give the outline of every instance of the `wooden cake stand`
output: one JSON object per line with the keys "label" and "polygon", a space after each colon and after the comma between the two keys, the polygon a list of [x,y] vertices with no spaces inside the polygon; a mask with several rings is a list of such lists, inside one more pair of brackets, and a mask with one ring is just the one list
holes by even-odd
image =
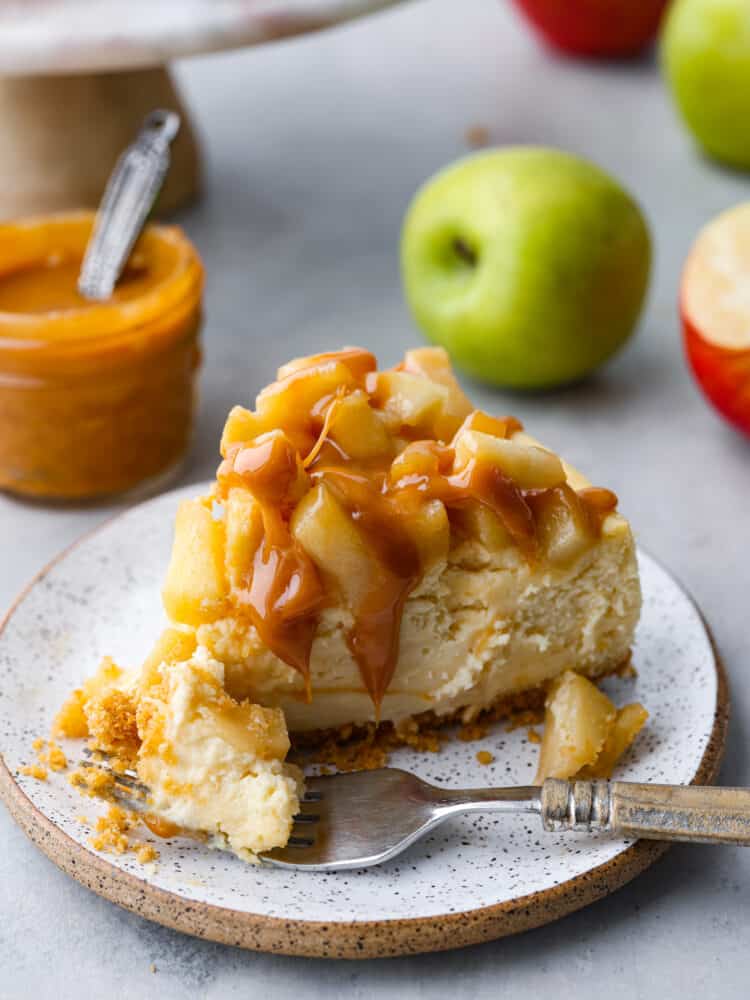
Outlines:
{"label": "wooden cake stand", "polygon": [[200,190],[200,152],[190,118],[167,66],[173,58],[252,45],[317,30],[390,6],[395,0],[183,0],[179,3],[120,0],[41,0],[35,3],[2,4],[0,12],[0,219],[97,205],[116,158],[135,135],[146,114],[156,106],[179,111],[183,125],[172,150],[172,165],[157,206],[163,215],[194,198]]}

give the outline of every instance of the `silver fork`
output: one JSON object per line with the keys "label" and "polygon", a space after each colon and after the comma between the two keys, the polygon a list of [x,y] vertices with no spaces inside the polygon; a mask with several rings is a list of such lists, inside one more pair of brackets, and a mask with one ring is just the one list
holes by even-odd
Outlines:
{"label": "silver fork", "polygon": [[[328,871],[374,866],[393,858],[448,818],[467,812],[535,813],[540,816],[545,831],[604,831],[620,837],[750,846],[750,789],[692,786],[656,785],[623,782],[546,780],[542,786],[454,789],[434,786],[399,768],[384,769],[306,778],[306,790],[287,845],[262,855],[262,862],[282,868]],[[130,773],[115,775],[118,798],[141,812],[147,811],[147,789]]]}

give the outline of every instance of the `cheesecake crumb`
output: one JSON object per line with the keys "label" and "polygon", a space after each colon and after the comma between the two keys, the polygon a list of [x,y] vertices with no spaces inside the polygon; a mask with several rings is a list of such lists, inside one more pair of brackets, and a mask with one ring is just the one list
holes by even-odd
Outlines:
{"label": "cheesecake crumb", "polygon": [[149,968],[151,973],[154,974],[157,972],[157,966],[153,963],[151,963]]}
{"label": "cheesecake crumb", "polygon": [[462,726],[457,733],[458,739],[464,742],[471,742],[485,738],[487,734],[488,728],[484,723],[475,721]]}
{"label": "cheesecake crumb", "polygon": [[84,710],[85,700],[83,690],[77,688],[65,702],[57,714],[53,724],[53,733],[71,738],[86,738],[89,734],[88,726]]}
{"label": "cheesecake crumb", "polygon": [[146,843],[139,843],[134,846],[136,858],[140,863],[145,864],[157,860],[159,856],[158,852],[153,845]]}
{"label": "cheesecake crumb", "polygon": [[467,145],[472,148],[482,148],[487,146],[490,141],[490,132],[487,127],[479,124],[475,124],[466,129],[465,135],[465,140]]}
{"label": "cheesecake crumb", "polygon": [[71,785],[80,789],[90,797],[95,797],[107,799],[111,798],[114,786],[114,776],[97,767],[82,767],[70,773],[67,779]]}
{"label": "cheesecake crumb", "polygon": [[37,763],[21,767],[20,773],[27,776],[32,777],[40,781],[47,781],[48,773],[45,767],[38,763]]}
{"label": "cheesecake crumb", "polygon": [[511,732],[519,728],[525,727],[529,727],[535,724],[539,724],[543,721],[544,715],[542,708],[538,709],[528,709],[516,713],[509,718],[505,728],[505,732]]}
{"label": "cheesecake crumb", "polygon": [[113,756],[113,759],[121,760],[126,768],[135,759],[140,743],[136,721],[136,704],[131,696],[117,689],[110,689],[88,700],[85,706],[85,713],[89,732],[97,748]]}
{"label": "cheesecake crumb", "polygon": [[133,817],[119,806],[111,805],[106,814],[98,818],[95,825],[96,834],[90,838],[89,843],[97,850],[110,853],[123,854],[130,848],[128,833],[134,822]]}
{"label": "cheesecake crumb", "polygon": [[488,765],[494,762],[495,759],[493,754],[486,750],[481,750],[476,753],[476,759],[478,763],[484,766]]}
{"label": "cheesecake crumb", "polygon": [[55,742],[50,740],[48,744],[48,750],[46,756],[49,767],[54,771],[61,771],[66,769],[68,765],[66,756],[61,748]]}

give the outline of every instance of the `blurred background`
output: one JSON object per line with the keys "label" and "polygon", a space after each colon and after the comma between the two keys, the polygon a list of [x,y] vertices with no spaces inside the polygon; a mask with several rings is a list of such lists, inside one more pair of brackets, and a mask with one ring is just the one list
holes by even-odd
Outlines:
{"label": "blurred background", "polygon": [[[403,216],[417,188],[434,173],[479,145],[538,144],[560,148],[592,161],[618,180],[644,210],[653,240],[653,280],[638,330],[614,359],[583,382],[531,395],[461,381],[478,406],[493,413],[513,412],[539,438],[617,493],[641,546],[665,563],[691,590],[714,630],[731,679],[734,708],[723,782],[750,785],[746,742],[750,720],[745,621],[750,590],[750,443],[712,410],[692,381],[681,342],[678,292],[685,259],[701,227],[748,196],[750,175],[707,159],[678,115],[652,46],[629,60],[571,60],[543,43],[511,0],[414,0],[363,20],[318,35],[176,61],[173,67],[204,155],[202,196],[174,216],[195,244],[206,266],[204,353],[195,443],[177,485],[211,479],[216,468],[218,438],[228,407],[250,403],[279,365],[294,356],[356,343],[373,349],[383,367],[397,362],[406,348],[422,341],[402,295],[398,247]],[[671,995],[740,996],[750,935],[745,903],[750,861],[738,850],[676,849],[654,871],[605,902],[531,935],[478,949],[471,996],[495,996],[498,982],[545,989],[572,971],[580,998],[599,994],[588,974],[599,958],[609,973],[609,996]],[[84,959],[91,922],[104,923],[122,946],[107,957],[108,976],[131,996],[156,960],[165,997],[184,986],[205,997],[235,986],[251,965],[274,971],[279,984],[294,988],[303,968],[292,960],[227,951],[153,927],[91,896],[52,867],[1,811],[0,882],[23,866],[27,906],[14,914],[14,938],[0,928],[0,949],[30,982],[46,982],[41,968],[53,955],[57,972],[94,989],[95,971]],[[22,584],[62,547],[119,507],[43,509],[0,495],[0,532],[14,547],[0,574],[0,605],[6,606]],[[474,957],[445,955],[378,966],[377,980],[319,963],[314,974],[355,996],[390,995],[405,975],[426,984],[439,974],[442,990],[463,997],[460,969]],[[38,937],[38,924],[48,907],[90,911],[93,917]]]}

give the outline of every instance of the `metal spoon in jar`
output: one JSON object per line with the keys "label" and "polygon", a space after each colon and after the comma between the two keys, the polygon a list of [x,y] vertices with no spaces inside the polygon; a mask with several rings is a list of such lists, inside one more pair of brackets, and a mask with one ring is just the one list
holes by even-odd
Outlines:
{"label": "metal spoon in jar", "polygon": [[109,179],[98,210],[93,230],[84,256],[78,281],[78,291],[84,298],[100,301],[110,298],[157,197],[170,163],[170,144],[180,128],[180,116],[173,111],[157,109],[148,115],[136,139],[119,158]]}

